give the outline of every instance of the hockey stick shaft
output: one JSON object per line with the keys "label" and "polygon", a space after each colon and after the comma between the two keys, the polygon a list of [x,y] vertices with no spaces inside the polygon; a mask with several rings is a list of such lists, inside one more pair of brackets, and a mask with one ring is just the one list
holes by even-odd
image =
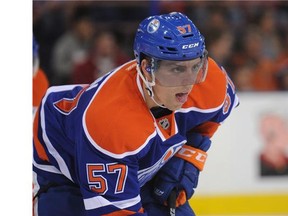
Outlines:
{"label": "hockey stick shaft", "polygon": [[168,201],[169,210],[170,216],[176,216],[176,201],[177,195],[175,190],[172,190],[170,194],[170,196],[169,196],[167,201]]}

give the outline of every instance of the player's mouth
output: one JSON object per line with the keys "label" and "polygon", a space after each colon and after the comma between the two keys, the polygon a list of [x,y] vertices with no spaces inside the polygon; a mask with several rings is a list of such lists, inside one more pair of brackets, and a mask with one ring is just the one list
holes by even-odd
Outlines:
{"label": "player's mouth", "polygon": [[188,97],[188,92],[183,92],[185,93],[178,93],[174,96],[176,96],[176,100],[181,103],[185,103],[187,101]]}

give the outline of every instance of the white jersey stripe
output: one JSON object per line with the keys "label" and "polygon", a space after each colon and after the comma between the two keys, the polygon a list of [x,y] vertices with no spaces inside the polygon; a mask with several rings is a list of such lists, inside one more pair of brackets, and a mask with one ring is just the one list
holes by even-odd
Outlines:
{"label": "white jersey stripe", "polygon": [[33,164],[35,167],[44,171],[47,171],[52,173],[61,174],[61,172],[55,167],[51,165],[43,165],[36,163],[33,159]]}
{"label": "white jersey stripe", "polygon": [[198,107],[182,108],[180,109],[175,111],[175,113],[187,113],[191,111],[194,111],[202,113],[210,113],[220,110],[224,103],[224,100],[222,104],[221,104],[217,107],[206,109],[196,108]]}
{"label": "white jersey stripe", "polygon": [[128,208],[135,205],[141,201],[140,195],[137,196],[131,199],[122,200],[122,201],[111,202],[101,196],[94,197],[86,199],[84,199],[84,203],[86,211],[87,210],[96,209],[102,207],[109,206],[107,205],[112,205],[120,209],[123,209]]}

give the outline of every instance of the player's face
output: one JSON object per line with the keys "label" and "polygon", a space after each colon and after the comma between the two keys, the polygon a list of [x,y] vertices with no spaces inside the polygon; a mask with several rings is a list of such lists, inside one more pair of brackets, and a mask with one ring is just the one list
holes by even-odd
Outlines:
{"label": "player's face", "polygon": [[200,83],[204,81],[207,73],[207,56],[208,52],[206,50],[201,58],[185,61],[169,61],[165,60],[159,61],[159,65],[154,73],[156,80],[160,85],[170,87],[192,85]]}
{"label": "player's face", "polygon": [[181,108],[186,101],[188,100],[188,96],[192,89],[194,85],[204,81],[207,73],[207,55],[203,58],[199,58],[187,61],[161,61],[156,71],[154,72],[155,76],[155,86],[153,86],[154,93],[157,100],[166,107],[171,110],[174,111]]}

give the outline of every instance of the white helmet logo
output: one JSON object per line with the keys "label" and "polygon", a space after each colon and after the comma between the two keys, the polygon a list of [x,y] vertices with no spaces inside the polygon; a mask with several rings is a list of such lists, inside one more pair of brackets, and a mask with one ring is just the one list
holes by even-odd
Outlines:
{"label": "white helmet logo", "polygon": [[199,42],[196,43],[188,44],[182,46],[182,49],[185,49],[197,47],[199,46]]}
{"label": "white helmet logo", "polygon": [[158,19],[154,19],[151,21],[150,22],[147,27],[147,31],[150,33],[153,33],[157,31],[160,25],[160,21]]}

